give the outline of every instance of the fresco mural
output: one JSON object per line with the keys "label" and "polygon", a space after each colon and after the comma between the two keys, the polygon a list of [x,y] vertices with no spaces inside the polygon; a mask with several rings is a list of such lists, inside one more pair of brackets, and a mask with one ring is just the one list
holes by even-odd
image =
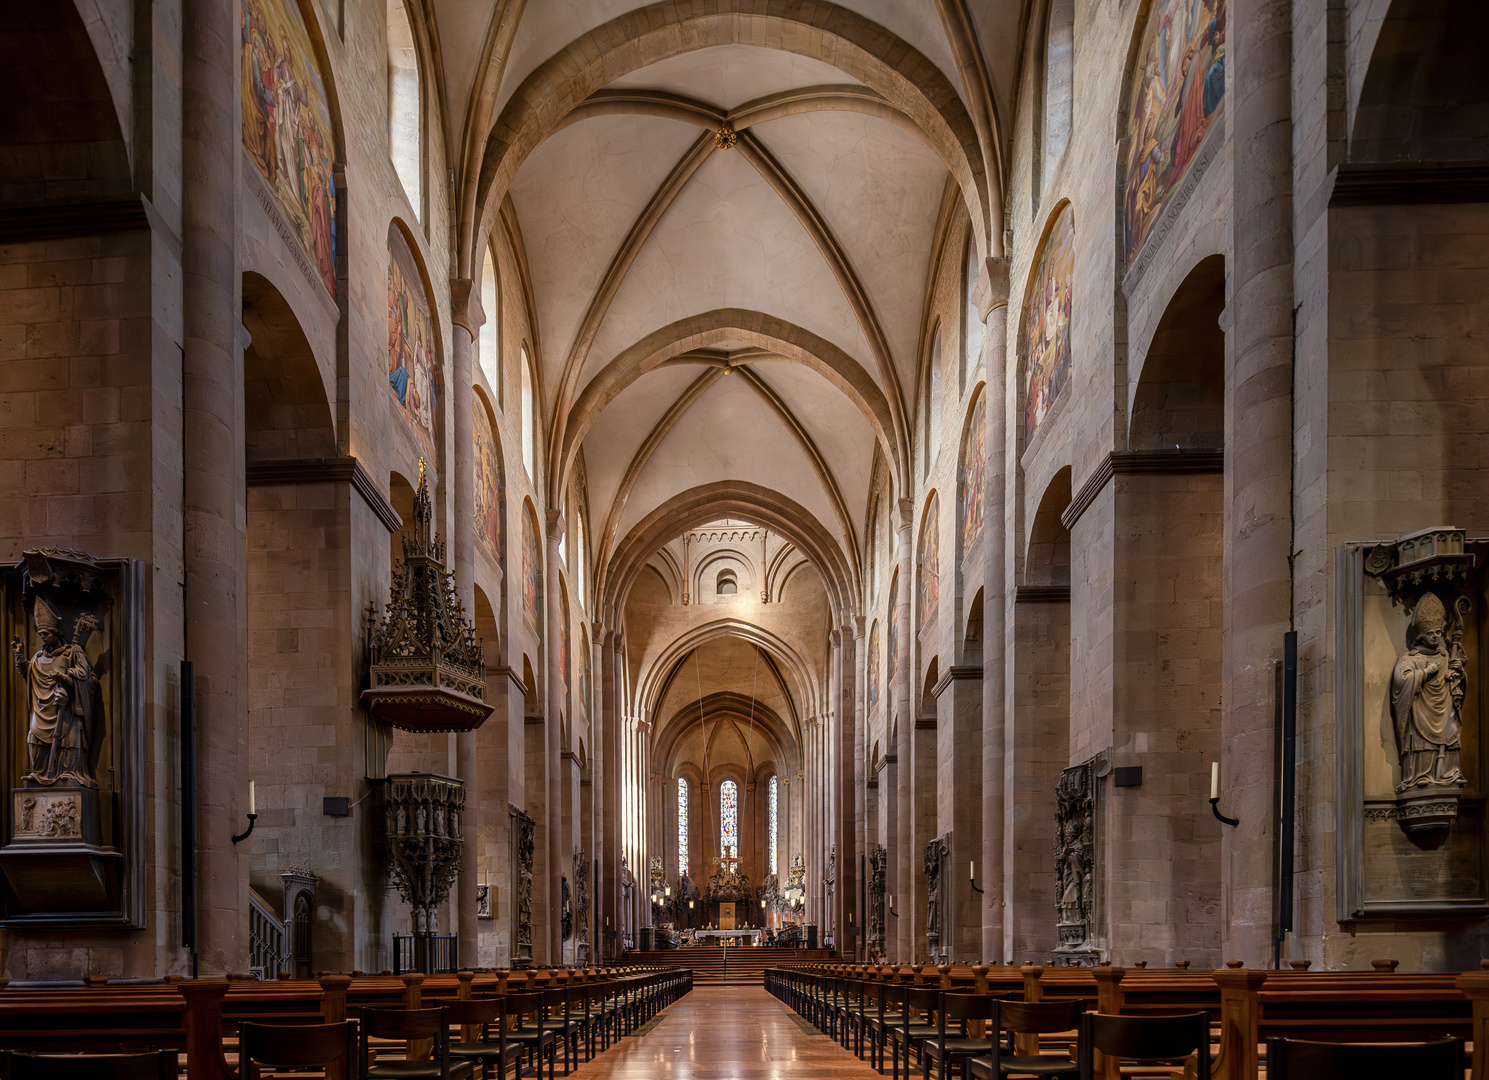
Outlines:
{"label": "fresco mural", "polygon": [[984,520],[986,445],[986,394],[979,393],[971,414],[964,452],[960,496],[962,515],[962,547],[964,553],[972,548],[981,538]]}
{"label": "fresco mural", "polygon": [[473,420],[472,431],[475,472],[475,522],[479,541],[492,557],[500,563],[502,534],[500,468],[496,440],[486,411],[480,400],[476,398],[473,402]]}
{"label": "fresco mural", "polygon": [[917,554],[919,606],[917,616],[917,635],[936,620],[939,597],[939,533],[938,524],[939,496],[933,494],[923,517],[919,549]]}
{"label": "fresco mural", "polygon": [[336,297],[336,261],[335,188],[333,174],[334,149],[327,95],[309,37],[295,0],[243,0],[241,30],[242,135],[243,147],[273,193],[278,209],[296,232],[328,293]]}
{"label": "fresco mural", "polygon": [[1131,265],[1146,242],[1162,210],[1186,176],[1218,114],[1225,95],[1225,0],[1155,0],[1149,17],[1130,95],[1132,104],[1127,131],[1131,153],[1125,185],[1124,228],[1127,265]]}
{"label": "fresco mural", "polygon": [[1048,235],[1025,301],[1023,333],[1019,344],[1020,356],[1026,375],[1024,442],[1026,446],[1068,380],[1071,355],[1070,323],[1073,268],[1073,215],[1068,204],[1060,210]]}
{"label": "fresco mural", "polygon": [[526,507],[523,516],[522,573],[521,585],[522,591],[522,609],[529,628],[540,634],[541,630],[538,607],[538,575],[539,557],[536,528],[531,509]]}
{"label": "fresco mural", "polygon": [[870,711],[877,705],[880,695],[881,658],[879,625],[876,620],[871,630],[868,641],[868,666],[867,706]]}
{"label": "fresco mural", "polygon": [[892,681],[897,673],[900,632],[900,618],[898,602],[899,585],[897,570],[891,582],[888,609],[887,658],[887,678]]}
{"label": "fresco mural", "polygon": [[395,223],[389,227],[388,316],[388,381],[390,389],[427,460],[436,462],[438,398],[442,390],[431,312],[418,266],[402,232]]}

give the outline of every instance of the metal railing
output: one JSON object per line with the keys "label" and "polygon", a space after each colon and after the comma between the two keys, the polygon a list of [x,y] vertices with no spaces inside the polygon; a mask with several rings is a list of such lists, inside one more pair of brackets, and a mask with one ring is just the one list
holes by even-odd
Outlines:
{"label": "metal railing", "polygon": [[427,974],[454,973],[458,968],[458,940],[456,936],[419,935],[399,936],[393,937],[393,971],[396,976],[408,971],[418,971]]}

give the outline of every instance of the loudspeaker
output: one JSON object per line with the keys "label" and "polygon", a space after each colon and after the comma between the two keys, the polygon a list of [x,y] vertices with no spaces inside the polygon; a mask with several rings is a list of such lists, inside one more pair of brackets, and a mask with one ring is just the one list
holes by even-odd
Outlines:
{"label": "loudspeaker", "polygon": [[809,950],[814,950],[818,948],[818,927],[814,924],[809,924],[805,927],[806,935],[806,948]]}

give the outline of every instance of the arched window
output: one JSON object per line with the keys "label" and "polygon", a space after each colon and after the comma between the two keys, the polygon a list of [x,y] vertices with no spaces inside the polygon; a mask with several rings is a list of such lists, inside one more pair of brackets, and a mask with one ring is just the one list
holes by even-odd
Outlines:
{"label": "arched window", "polygon": [[738,788],[734,779],[723,780],[720,786],[720,846],[721,856],[731,862],[738,858]]}
{"label": "arched window", "polygon": [[389,137],[392,162],[416,217],[422,219],[421,197],[422,139],[422,91],[420,70],[411,21],[403,0],[387,0]]}
{"label": "arched window", "polygon": [[768,825],[768,859],[766,869],[766,874],[778,873],[778,776],[772,775],[768,783],[767,821]]}
{"label": "arched window", "polygon": [[1069,140],[1072,125],[1073,103],[1073,40],[1074,0],[1050,0],[1046,26],[1044,63],[1043,174],[1047,178],[1056,166]]}
{"label": "arched window", "polygon": [[588,603],[586,597],[586,578],[587,558],[585,528],[583,516],[576,510],[574,515],[575,519],[575,555],[578,591],[578,599],[581,606],[588,610]]}
{"label": "arched window", "polygon": [[719,572],[716,579],[716,596],[731,596],[737,594],[738,590],[737,578],[734,572],[726,569]]}
{"label": "arched window", "polygon": [[521,434],[523,463],[530,481],[536,483],[535,470],[535,459],[536,433],[534,429],[534,383],[531,366],[525,343],[521,351],[522,370],[521,375]]}
{"label": "arched window", "polygon": [[686,778],[679,777],[677,783],[678,858],[679,876],[688,874],[689,800],[689,787]]}
{"label": "arched window", "polygon": [[979,276],[976,240],[969,229],[966,246],[963,317],[963,346],[959,390],[959,394],[965,394],[971,374],[975,369],[980,357],[983,339],[983,325],[974,298]]}
{"label": "arched window", "polygon": [[942,337],[939,324],[933,339],[929,360],[930,367],[928,391],[926,396],[924,421],[925,445],[924,475],[928,475],[931,463],[938,454],[940,439]]}
{"label": "arched window", "polygon": [[484,253],[480,298],[485,317],[485,321],[480,328],[478,347],[478,360],[491,390],[496,396],[499,406],[504,394],[501,373],[498,326],[499,322],[498,291],[494,257],[488,244]]}

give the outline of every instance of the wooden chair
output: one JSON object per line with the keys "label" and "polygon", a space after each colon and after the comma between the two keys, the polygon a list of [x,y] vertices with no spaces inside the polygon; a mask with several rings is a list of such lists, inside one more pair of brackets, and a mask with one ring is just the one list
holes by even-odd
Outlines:
{"label": "wooden chair", "polygon": [[0,1069],[6,1080],[176,1080],[178,1073],[177,1053],[171,1049],[153,1052],[116,1054],[87,1054],[67,1055],[5,1051]]}
{"label": "wooden chair", "polygon": [[[556,1049],[557,1035],[553,1029],[543,1026],[544,996],[541,992],[519,994],[508,994],[506,1001],[507,1015],[517,1019],[519,1027],[508,1032],[506,1037],[523,1048],[534,1076],[540,1076],[545,1048],[549,1065],[549,1080],[553,1080],[556,1061]],[[530,1023],[521,1022],[524,1015],[532,1018]]]}
{"label": "wooden chair", "polygon": [[1009,1074],[1051,1077],[1075,1077],[1079,1075],[1079,1065],[1068,1058],[1039,1054],[1016,1054],[1014,1036],[1049,1034],[1078,1030],[1084,1004],[1078,1000],[1029,1003],[995,1000],[991,1023],[994,1033],[1008,1032],[1006,1043],[1000,1036],[988,1057],[969,1060],[968,1077],[977,1080],[997,1080]]}
{"label": "wooden chair", "polygon": [[1095,1080],[1094,1052],[1098,1051],[1113,1058],[1149,1061],[1187,1058],[1192,1054],[1197,1056],[1196,1080],[1210,1080],[1211,1074],[1209,1013],[1203,1012],[1173,1016],[1147,1016],[1131,1017],[1085,1012],[1079,1018],[1078,1064],[1080,1080]]}
{"label": "wooden chair", "polygon": [[[965,1076],[966,1061],[981,1054],[996,1052],[997,1027],[990,1024],[986,1036],[973,1037],[968,1034],[968,1021],[977,1020],[990,1021],[996,1016],[997,1000],[987,995],[948,992],[942,994],[937,1016],[937,1031],[935,1039],[927,1039],[921,1045],[922,1080],[928,1080],[931,1063],[936,1062],[938,1080],[945,1080],[948,1064],[961,1067]],[[954,1023],[954,1029],[948,1037],[948,1021]]]}
{"label": "wooden chair", "polygon": [[[520,1061],[521,1046],[507,1041],[506,1002],[503,997],[492,998],[450,1002],[446,1004],[448,1023],[464,1027],[475,1027],[479,1029],[475,1040],[454,1042],[449,1047],[449,1055],[458,1061],[468,1061],[480,1066],[483,1080],[489,1080],[492,1064],[496,1066],[496,1080],[505,1080],[508,1063],[514,1064],[514,1077],[520,1073],[515,1067]],[[494,1025],[495,1038],[491,1037]]]}
{"label": "wooden chair", "polygon": [[[452,1063],[449,1055],[448,1016],[446,1007],[411,1010],[372,1009],[363,1007],[361,1011],[359,1069],[360,1080],[470,1080],[474,1072],[474,1064],[468,1061]],[[371,1063],[370,1042],[372,1038],[402,1040],[411,1045],[426,1040],[433,1043],[433,1057],[429,1060],[413,1060],[389,1061],[375,1065]]]}
{"label": "wooden chair", "polygon": [[[898,1018],[898,1022],[888,1027],[887,1035],[892,1061],[892,1076],[898,1080],[900,1058],[903,1053],[906,1077],[910,1075],[912,1051],[926,1040],[936,1038],[937,1026],[929,1021],[929,1014],[940,1009],[941,990],[928,988],[906,987],[904,993],[905,1008]],[[921,1016],[917,1022],[916,1013]]]}
{"label": "wooden chair", "polygon": [[1273,1036],[1267,1040],[1267,1075],[1270,1080],[1354,1080],[1361,1077],[1399,1077],[1405,1080],[1462,1080],[1465,1068],[1463,1042],[1457,1037],[1418,1043],[1377,1044],[1312,1042]]}
{"label": "wooden chair", "polygon": [[244,1022],[239,1025],[240,1077],[244,1080],[258,1080],[258,1065],[267,1065],[272,1068],[299,1071],[310,1069],[326,1069],[340,1060],[345,1068],[340,1073],[341,1080],[347,1080],[354,1059],[356,1034],[356,1025],[349,1020],[338,1023],[311,1025],[272,1025]]}

